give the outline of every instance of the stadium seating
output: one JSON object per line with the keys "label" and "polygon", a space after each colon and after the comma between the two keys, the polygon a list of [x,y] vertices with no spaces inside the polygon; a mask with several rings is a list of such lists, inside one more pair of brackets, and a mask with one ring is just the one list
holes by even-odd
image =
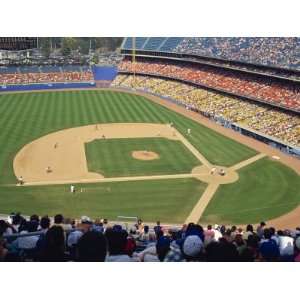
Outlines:
{"label": "stadium seating", "polygon": [[176,52],[193,54],[212,57],[222,58],[228,60],[239,61],[276,67],[289,68],[300,70],[299,51],[299,38],[278,37],[270,38],[231,37],[233,38],[185,38],[177,47],[174,51]]}
{"label": "stadium seating", "polygon": [[[189,54],[203,56],[213,58],[219,58],[230,61],[235,61],[280,68],[300,70],[299,50],[300,38],[292,37],[265,37],[261,38],[249,37],[225,37],[221,38],[207,37],[189,37],[183,38],[171,37],[167,38],[155,37],[148,38],[146,43],[146,38],[137,37],[135,49],[140,50],[171,52]],[[122,47],[124,49],[132,49],[132,38],[126,38]]]}
{"label": "stadium seating", "polygon": [[121,71],[151,74],[179,79],[229,92],[237,95],[244,96],[293,109],[300,111],[300,89],[299,85],[289,83],[271,82],[269,78],[258,77],[253,75],[234,72],[201,65],[197,67],[186,64],[166,63],[162,61],[156,60],[152,62],[146,61],[139,61],[134,64],[134,67],[130,60],[125,60],[118,66]]}
{"label": "stadium seating", "polygon": [[140,219],[135,223],[130,224],[129,228],[123,224],[113,222],[109,223],[106,219],[97,219],[93,221],[85,215],[79,220],[73,220],[65,218],[60,214],[56,215],[53,221],[47,216],[41,218],[36,214],[27,219],[19,214],[15,214],[4,220],[0,220],[0,261],[94,261],[117,262],[172,262],[197,261],[264,262],[300,262],[300,228],[288,230],[276,230],[262,222],[257,226],[256,231],[250,223],[246,228],[231,226],[210,225],[203,227],[198,224],[191,223],[180,226],[164,226],[159,221],[154,225],[150,226],[145,224]]}
{"label": "stadium seating", "polygon": [[[164,37],[148,37],[150,38],[142,37],[136,37],[135,40],[135,49],[140,50],[153,51],[170,52],[178,46],[183,40],[183,38],[179,37],[172,37],[168,38]],[[132,49],[133,47],[133,41],[131,37],[127,37],[124,41],[122,48],[125,49]]]}
{"label": "stadium seating", "polygon": [[0,73],[0,85],[24,84],[39,83],[64,82],[89,82],[93,81],[93,74],[90,68],[86,66],[85,67],[79,66],[40,66],[27,66],[25,67],[13,68],[9,68],[4,72]]}
{"label": "stadium seating", "polygon": [[179,43],[184,39],[180,37],[169,37],[171,38],[167,38],[162,44],[158,50],[164,52],[169,52],[176,48]]}
{"label": "stadium seating", "polygon": [[148,92],[173,99],[183,104],[193,108],[207,115],[214,117],[220,117],[231,122],[240,124],[272,137],[276,138],[292,145],[300,146],[300,118],[294,114],[285,113],[275,109],[243,100],[236,98],[225,96],[211,92],[189,85],[174,81],[167,80],[145,76],[136,76],[135,78],[131,75],[118,75],[111,86],[117,87],[132,88],[144,90]]}

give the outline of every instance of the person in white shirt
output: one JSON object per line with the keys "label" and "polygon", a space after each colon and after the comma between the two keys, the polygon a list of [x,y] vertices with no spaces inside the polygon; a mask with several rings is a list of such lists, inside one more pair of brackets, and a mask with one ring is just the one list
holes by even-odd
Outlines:
{"label": "person in white shirt", "polygon": [[[37,235],[22,237],[17,238],[16,242],[15,240],[15,245],[16,245],[18,249],[28,250],[33,249],[36,247],[36,244],[39,239],[39,235],[37,233]],[[38,228],[38,223],[35,221],[29,221],[31,222],[27,222],[24,228],[20,233],[20,234],[24,234],[34,232],[36,232]]]}
{"label": "person in white shirt", "polygon": [[71,193],[75,193],[75,186],[73,185],[70,186],[70,191]]}
{"label": "person in white shirt", "polygon": [[281,256],[290,256],[294,255],[294,239],[283,232],[284,231],[279,230],[278,233],[278,239],[279,251]]}

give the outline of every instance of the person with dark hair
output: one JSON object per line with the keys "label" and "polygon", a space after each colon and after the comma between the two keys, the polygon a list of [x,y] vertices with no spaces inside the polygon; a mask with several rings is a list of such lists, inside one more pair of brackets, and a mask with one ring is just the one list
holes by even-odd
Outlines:
{"label": "person with dark hair", "polygon": [[137,247],[137,245],[135,239],[130,235],[128,235],[127,238],[127,242],[125,248],[125,253],[130,257],[132,257]]}
{"label": "person with dark hair", "polygon": [[227,226],[223,225],[220,227],[220,231],[222,235],[224,235],[226,231],[226,227]]}
{"label": "person with dark hair", "polygon": [[40,230],[42,233],[39,237],[39,238],[36,244],[36,259],[40,254],[41,252],[44,247],[45,243],[45,238],[46,234],[49,229],[50,225],[51,222],[49,217],[47,216],[45,216],[41,218],[40,225]]}
{"label": "person with dark hair", "polygon": [[159,233],[162,229],[162,228],[160,224],[160,221],[157,221],[156,224],[156,226],[154,226],[154,231],[157,237],[158,231]]}
{"label": "person with dark hair", "polygon": [[262,238],[264,234],[264,230],[266,225],[267,224],[263,221],[259,223],[261,224],[258,226],[256,231],[258,236],[260,237],[258,238]]}
{"label": "person with dark hair", "polygon": [[143,229],[143,232],[140,234],[139,239],[142,242],[148,242],[150,238],[149,227],[148,225],[145,225]]}
{"label": "person with dark hair", "polygon": [[65,253],[65,239],[64,232],[61,226],[59,226],[53,225],[47,232],[45,237],[45,241],[43,249],[41,251],[39,259],[40,261],[49,262],[60,262],[67,261],[68,259],[67,255]]}
{"label": "person with dark hair", "polygon": [[102,221],[98,218],[97,219],[96,218],[92,227],[93,232],[94,231],[103,233],[104,231],[104,229]]}
{"label": "person with dark hair", "polygon": [[3,235],[10,235],[14,233],[15,232],[13,227],[10,224],[3,220],[0,220],[0,238]]}
{"label": "person with dark hair", "polygon": [[263,239],[261,240],[259,248],[260,260],[265,261],[277,261],[280,255],[278,246],[275,240],[272,239],[272,233],[270,229],[266,228],[265,228],[263,232]]}
{"label": "person with dark hair", "polygon": [[54,216],[54,226],[57,226],[63,223],[63,219],[64,219],[62,214],[58,214]]}
{"label": "person with dark hair", "polygon": [[275,244],[279,245],[279,239],[276,233],[276,231],[274,227],[270,227],[269,229],[271,233],[271,239],[272,239],[277,243]]}
{"label": "person with dark hair", "polygon": [[107,242],[105,237],[102,233],[94,231],[89,231],[84,234],[79,240],[77,245],[78,257],[77,261],[84,262],[104,262],[106,257],[107,249]]}
{"label": "person with dark hair", "polygon": [[30,221],[35,221],[39,223],[40,220],[38,215],[35,214],[30,216]]}
{"label": "person with dark hair", "polygon": [[253,235],[254,230],[252,225],[250,224],[248,224],[246,228],[246,230],[243,234],[243,239],[246,240],[247,240],[250,235]]}
{"label": "person with dark hair", "polygon": [[138,219],[136,226],[137,227],[137,231],[141,234],[143,231],[144,225],[142,219]]}
{"label": "person with dark hair", "polygon": [[255,261],[258,260],[259,256],[259,242],[260,240],[256,233],[249,235],[247,242],[247,248],[253,253],[253,257]]}
{"label": "person with dark hair", "polygon": [[54,218],[54,222],[53,226],[61,226],[64,231],[69,230],[73,229],[71,228],[73,227],[69,224],[65,224],[64,222],[64,218],[62,214],[56,214]]}
{"label": "person with dark hair", "polygon": [[40,222],[41,232],[42,230],[45,234],[46,233],[50,226],[50,224],[51,222],[49,217],[47,216],[45,216],[41,218]]}
{"label": "person with dark hair", "polygon": [[108,228],[105,233],[106,238],[108,243],[108,250],[109,254],[106,258],[107,263],[108,262],[130,262],[134,261],[133,259],[126,254],[127,236],[128,235],[126,231],[121,229],[121,230],[112,229]]}
{"label": "person with dark hair", "polygon": [[215,234],[214,230],[212,229],[212,225],[208,225],[207,227],[207,231],[206,229],[204,233],[205,237],[205,245],[207,245],[214,240]]}
{"label": "person with dark hair", "polygon": [[246,244],[244,240],[243,239],[241,234],[236,234],[234,239],[233,243],[236,247],[237,251],[238,251],[239,255],[245,250],[246,246]]}
{"label": "person with dark hair", "polygon": [[156,247],[156,251],[157,257],[160,262],[163,262],[166,256],[170,250],[170,246],[171,242],[170,238],[166,236],[162,236],[157,240]]}
{"label": "person with dark hair", "polygon": [[[31,250],[35,248],[38,240],[39,239],[39,235],[31,235],[33,236],[29,236],[21,237],[23,236],[18,237],[16,241],[14,243],[17,248],[23,250]],[[20,231],[21,236],[23,234],[29,233],[36,232],[38,231],[38,225],[39,225],[37,221],[27,221],[29,222],[24,221],[26,222],[22,222],[22,226],[20,226],[21,232]]]}
{"label": "person with dark hair", "polygon": [[225,238],[221,238],[218,242],[212,241],[206,248],[206,261],[213,262],[235,262],[239,261],[239,257],[238,252],[235,246]]}
{"label": "person with dark hair", "polygon": [[17,214],[13,215],[12,220],[12,226],[15,230],[15,232],[19,232],[19,227],[23,218],[20,213],[15,213]]}

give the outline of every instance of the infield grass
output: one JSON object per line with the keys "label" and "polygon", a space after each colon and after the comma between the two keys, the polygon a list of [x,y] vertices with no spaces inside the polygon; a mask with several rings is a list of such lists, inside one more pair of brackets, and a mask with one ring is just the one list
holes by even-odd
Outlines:
{"label": "infield grass", "polygon": [[[153,138],[101,139],[85,144],[86,155],[88,164],[88,168],[90,172],[100,173],[106,177],[132,176],[155,175],[180,174],[190,173],[194,167],[202,164],[186,147],[181,141],[176,141],[161,137]],[[132,157],[132,151],[145,151],[145,150],[154,152],[159,155],[158,159],[150,160],[139,160]]]}

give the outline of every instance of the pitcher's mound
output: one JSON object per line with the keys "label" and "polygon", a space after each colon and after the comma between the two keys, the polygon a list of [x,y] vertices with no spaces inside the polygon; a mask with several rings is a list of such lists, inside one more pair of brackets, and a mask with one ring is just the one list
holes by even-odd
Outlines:
{"label": "pitcher's mound", "polygon": [[132,157],[136,159],[143,160],[152,160],[159,159],[159,155],[157,153],[150,151],[133,151],[132,153]]}

